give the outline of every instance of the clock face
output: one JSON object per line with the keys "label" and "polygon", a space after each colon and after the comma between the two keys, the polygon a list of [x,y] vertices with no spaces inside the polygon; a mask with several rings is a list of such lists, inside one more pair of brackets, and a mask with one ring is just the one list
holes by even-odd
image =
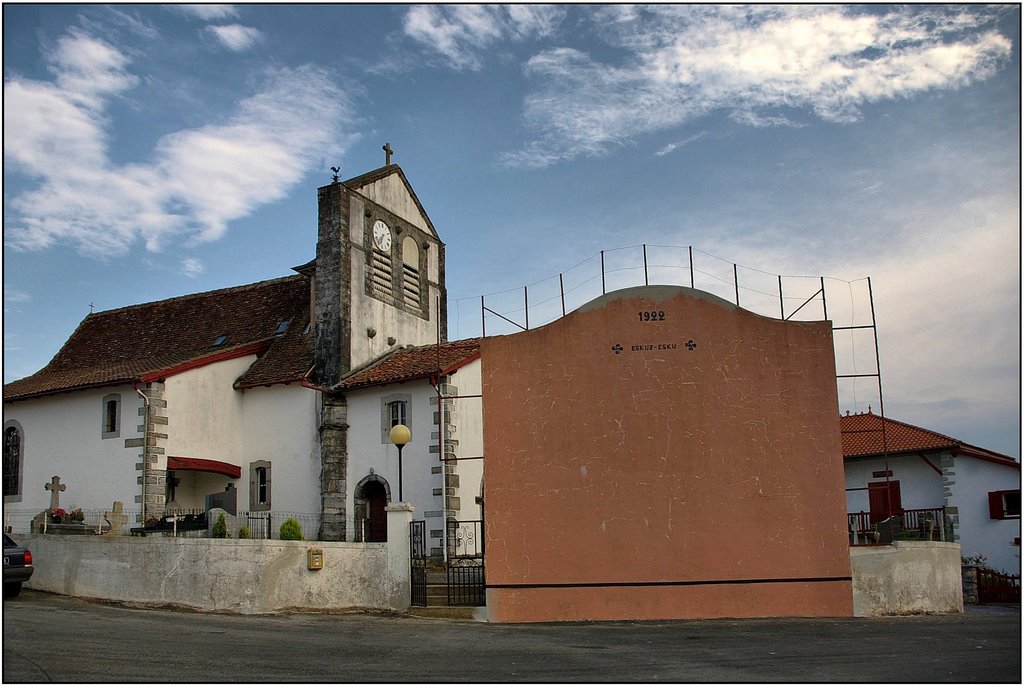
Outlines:
{"label": "clock face", "polygon": [[373,226],[373,241],[377,248],[385,252],[389,251],[391,246],[392,240],[391,232],[388,226],[382,220],[377,220]]}

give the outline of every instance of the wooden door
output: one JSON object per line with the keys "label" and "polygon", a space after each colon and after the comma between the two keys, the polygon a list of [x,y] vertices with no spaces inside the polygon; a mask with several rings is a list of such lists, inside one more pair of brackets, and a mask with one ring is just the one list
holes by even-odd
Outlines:
{"label": "wooden door", "polygon": [[902,515],[902,508],[900,490],[900,483],[897,479],[888,481],[868,483],[868,488],[870,515],[871,523],[875,524],[892,516]]}

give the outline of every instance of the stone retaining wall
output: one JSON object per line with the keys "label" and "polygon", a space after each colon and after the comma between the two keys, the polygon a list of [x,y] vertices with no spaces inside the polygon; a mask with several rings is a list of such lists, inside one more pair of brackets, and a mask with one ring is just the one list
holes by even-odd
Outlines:
{"label": "stone retaining wall", "polygon": [[961,583],[960,545],[954,543],[907,541],[895,541],[892,545],[880,546],[850,547],[853,582],[853,604],[855,617],[926,613],[958,613],[963,611],[963,597]]}
{"label": "stone retaining wall", "polygon": [[[409,565],[409,524],[412,508],[402,503],[388,507],[388,543],[362,543],[157,537],[85,536],[42,534],[21,537],[33,553],[35,572],[25,587],[73,596],[149,604],[185,606],[201,610],[258,614],[290,609],[336,609],[357,608],[406,611],[410,604]],[[308,570],[307,554],[310,547],[323,550],[323,569]]]}

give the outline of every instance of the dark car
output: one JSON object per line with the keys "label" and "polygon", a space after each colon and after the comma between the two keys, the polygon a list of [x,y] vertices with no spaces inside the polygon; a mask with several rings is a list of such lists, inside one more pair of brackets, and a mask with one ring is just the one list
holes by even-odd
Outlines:
{"label": "dark car", "polygon": [[26,548],[18,544],[8,535],[4,533],[3,554],[3,597],[11,597],[16,596],[20,593],[22,584],[32,576],[33,570],[31,552]]}

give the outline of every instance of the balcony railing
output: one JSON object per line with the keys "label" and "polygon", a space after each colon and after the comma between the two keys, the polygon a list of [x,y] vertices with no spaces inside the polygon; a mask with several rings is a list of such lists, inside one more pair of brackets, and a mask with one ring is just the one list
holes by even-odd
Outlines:
{"label": "balcony railing", "polygon": [[952,541],[951,523],[946,516],[945,507],[937,508],[913,509],[902,510],[890,517],[875,519],[867,512],[848,513],[848,525],[851,545],[887,545],[897,540]]}

